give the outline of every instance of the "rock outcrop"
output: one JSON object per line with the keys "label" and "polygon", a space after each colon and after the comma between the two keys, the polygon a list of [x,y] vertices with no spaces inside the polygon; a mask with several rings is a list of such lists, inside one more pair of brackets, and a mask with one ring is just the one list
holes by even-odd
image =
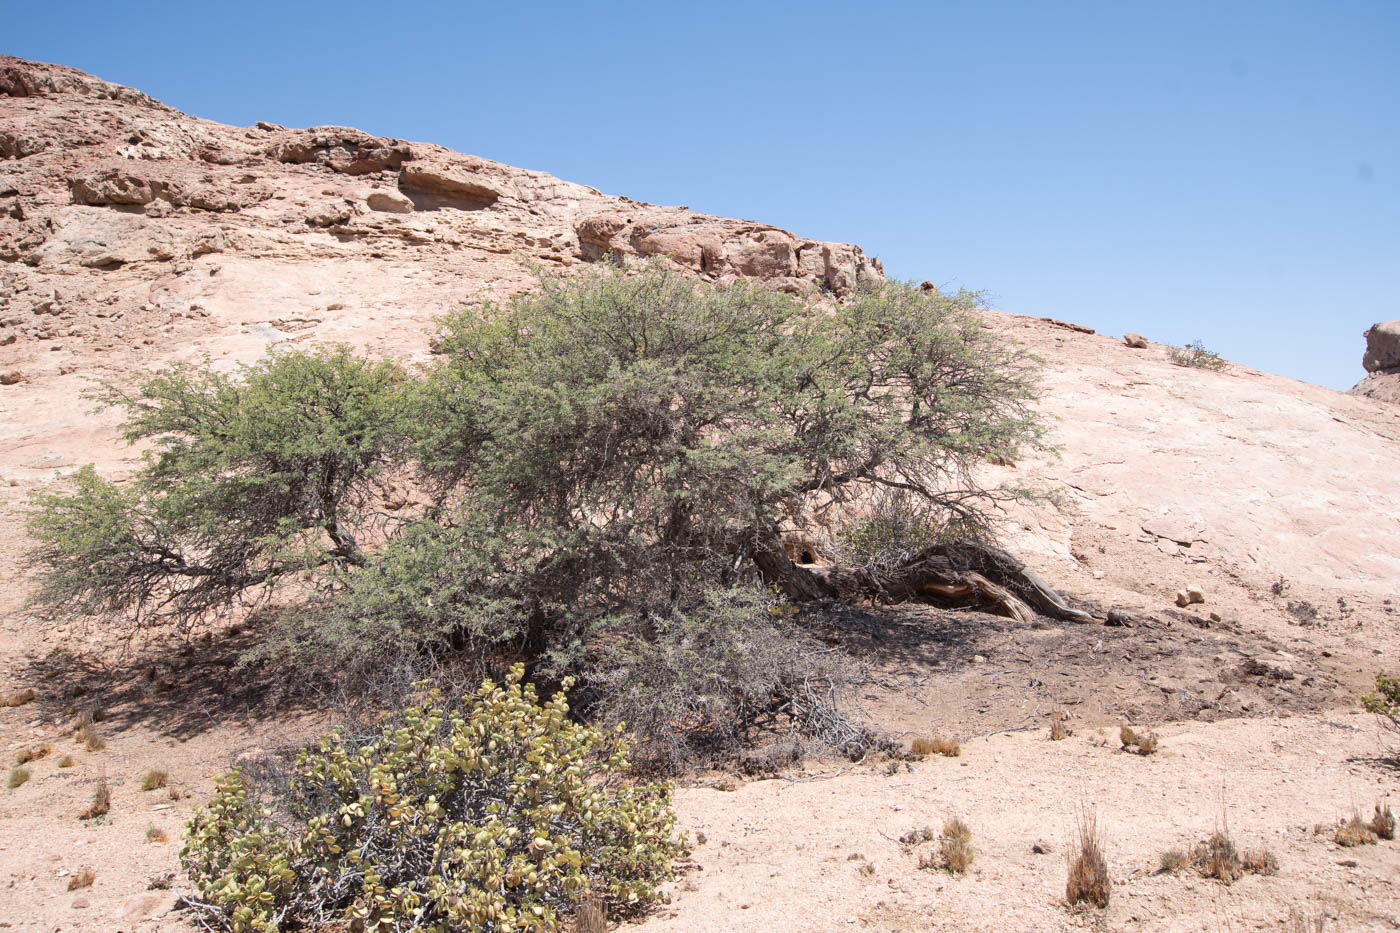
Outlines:
{"label": "rock outcrop", "polygon": [[[44,365],[25,365],[35,376],[73,364],[48,350],[135,354],[146,359],[193,344],[247,360],[290,333],[276,321],[304,321],[297,339],[339,339],[409,353],[434,316],[450,307],[527,288],[537,268],[563,271],[605,258],[624,263],[651,256],[713,279],[756,276],[793,291],[847,292],[861,281],[883,278],[880,265],[855,246],[810,240],[770,226],[648,204],[427,143],[380,137],[337,125],[292,130],[269,122],[239,128],[188,117],[143,93],[61,66],[0,57],[0,344],[15,363],[40,350]],[[335,292],[354,300],[318,300]]]}
{"label": "rock outcrop", "polygon": [[1375,324],[1365,332],[1366,346],[1362,362],[1368,375],[1349,391],[1355,394],[1395,404],[1400,404],[1400,319]]}

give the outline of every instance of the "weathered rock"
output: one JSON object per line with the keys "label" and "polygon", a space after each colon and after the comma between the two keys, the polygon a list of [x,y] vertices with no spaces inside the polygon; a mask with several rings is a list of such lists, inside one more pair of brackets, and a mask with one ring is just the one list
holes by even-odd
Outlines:
{"label": "weathered rock", "polygon": [[377,137],[353,128],[330,126],[291,131],[267,149],[268,155],[283,163],[324,165],[336,172],[352,175],[361,175],[398,168],[413,155],[408,143],[400,140]]}
{"label": "weathered rock", "polygon": [[366,198],[366,202],[369,208],[374,211],[390,213],[411,213],[414,209],[414,205],[411,199],[396,191],[382,190],[376,190],[369,193]]}
{"label": "weathered rock", "polygon": [[1124,342],[1128,347],[1136,349],[1144,349],[1148,348],[1148,342],[1146,338],[1136,333],[1125,333],[1123,337]]}
{"label": "weathered rock", "polygon": [[1375,324],[1365,332],[1366,346],[1362,361],[1364,369],[1369,373],[1383,372],[1389,370],[1400,369],[1400,320],[1391,320]]}
{"label": "weathered rock", "polygon": [[13,385],[21,383],[24,378],[23,373],[19,370],[8,370],[4,371],[0,371],[0,385]]}

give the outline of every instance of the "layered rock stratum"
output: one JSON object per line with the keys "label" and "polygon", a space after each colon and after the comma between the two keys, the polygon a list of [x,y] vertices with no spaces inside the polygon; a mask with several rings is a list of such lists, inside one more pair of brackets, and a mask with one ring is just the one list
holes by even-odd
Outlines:
{"label": "layered rock stratum", "polygon": [[[992,929],[1129,929],[1276,928],[1295,911],[1352,929],[1394,929],[1393,886],[1400,850],[1374,847],[1342,857],[1310,829],[1398,790],[1371,721],[1355,711],[1377,668],[1396,666],[1400,558],[1400,408],[1360,391],[1348,395],[1231,363],[1220,371],[1180,367],[1149,333],[1128,343],[1071,324],[985,311],[984,325],[1044,358],[1044,398],[1057,454],[989,469],[989,476],[1059,491],[1062,506],[1007,514],[1004,542],[1058,589],[1119,624],[1009,626],[1005,620],[912,607],[850,625],[848,636],[865,639],[881,683],[863,698],[869,717],[898,736],[935,731],[964,739],[964,757],[887,769],[887,762],[830,767],[814,782],[685,788],[678,799],[682,827],[709,836],[670,907],[644,923],[657,930]],[[443,148],[341,127],[226,126],[179,113],[143,93],[64,67],[0,56],[0,680],[39,689],[36,705],[0,711],[7,751],[44,740],[80,758],[73,770],[36,762],[34,779],[0,801],[0,918],[26,929],[191,930],[150,881],[176,869],[175,848],[144,842],[148,823],[175,835],[216,774],[241,750],[307,734],[324,723],[252,704],[229,665],[250,636],[232,629],[184,654],[158,641],[138,647],[77,620],[47,618],[26,609],[23,516],[29,494],[58,486],[84,462],[120,479],[135,455],[118,440],[116,411],[93,410],[85,391],[179,361],[205,359],[229,371],[278,347],[340,340],[373,354],[424,359],[434,318],[449,309],[531,288],[540,269],[569,275],[595,262],[655,257],[705,277],[756,277],[783,289],[839,295],[883,270],[857,246],[807,239],[772,226],[643,203]],[[1243,882],[1230,894],[1154,873],[1160,849],[1207,835],[1225,811],[1241,843],[1267,842],[1280,854],[1280,876]],[[1115,879],[1114,900],[1103,919],[1070,913],[1061,906],[1070,799],[1097,803]],[[899,835],[954,813],[973,825],[980,868],[962,880],[921,871]],[[65,695],[102,699],[108,751],[87,755],[65,729]],[[1160,724],[1164,749],[1148,760],[1122,754],[1110,737],[1122,721]],[[113,818],[97,829],[75,818],[101,777],[114,781]],[[156,805],[135,778],[154,767],[170,769],[187,795]],[[1045,716],[1068,712],[1076,736],[1046,743]],[[85,864],[98,870],[93,888],[69,894],[64,878]],[[1037,837],[1057,854],[1034,855]]]}

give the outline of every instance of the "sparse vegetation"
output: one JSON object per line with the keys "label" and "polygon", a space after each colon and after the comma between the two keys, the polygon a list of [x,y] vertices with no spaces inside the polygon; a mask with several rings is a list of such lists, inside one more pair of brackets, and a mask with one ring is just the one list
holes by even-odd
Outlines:
{"label": "sparse vegetation", "polygon": [[1064,714],[1058,712],[1051,716],[1051,722],[1049,732],[1049,739],[1052,741],[1061,741],[1073,734],[1071,729],[1066,725],[1066,718]]}
{"label": "sparse vegetation", "polygon": [[144,835],[148,843],[164,843],[168,841],[168,836],[166,832],[153,824],[149,824]]}
{"label": "sparse vegetation", "polygon": [[67,890],[71,892],[92,886],[95,880],[95,872],[90,869],[84,868],[72,874],[69,879],[67,886]]}
{"label": "sparse vegetation", "polygon": [[1181,366],[1219,371],[1224,369],[1229,364],[1216,353],[1207,349],[1201,341],[1198,340],[1181,347],[1172,347],[1167,351],[1170,361]]}
{"label": "sparse vegetation", "polygon": [[100,778],[91,803],[78,817],[84,820],[91,820],[104,816],[110,812],[111,802],[111,793],[109,785],[105,778]]}
{"label": "sparse vegetation", "polygon": [[18,766],[11,769],[8,776],[7,785],[9,789],[15,789],[21,786],[29,780],[31,776],[31,771],[27,768]]}
{"label": "sparse vegetation", "polygon": [[563,690],[541,705],[517,664],[506,684],[485,683],[464,708],[445,707],[437,690],[390,723],[363,735],[332,733],[298,752],[288,768],[269,766],[265,773],[236,770],[218,780],[215,796],[190,822],[182,860],[202,901],[206,921],[232,930],[345,920],[381,928],[474,929],[484,926],[553,932],[578,909],[587,891],[618,913],[634,910],[653,900],[682,844],[672,836],[673,815],[666,786],[621,783],[628,748],[617,736],[571,722]]}
{"label": "sparse vegetation", "polygon": [[1345,847],[1353,847],[1377,843],[1378,835],[1358,813],[1341,823],[1334,835],[1334,841],[1339,845]]}
{"label": "sparse vegetation", "polygon": [[143,775],[141,783],[141,789],[148,792],[166,787],[169,781],[169,775],[165,770],[153,769],[148,771]]}
{"label": "sparse vegetation", "polygon": [[65,754],[58,759],[56,763],[58,768],[66,768],[73,767],[76,763],[75,759],[70,754]]}
{"label": "sparse vegetation", "polygon": [[1066,894],[1067,901],[1071,906],[1081,903],[1088,903],[1101,909],[1108,907],[1111,891],[1111,883],[1102,840],[1098,832],[1096,815],[1092,810],[1081,809],[1077,819],[1077,839],[1069,854],[1069,867]]}
{"label": "sparse vegetation", "polygon": [[1144,756],[1151,755],[1158,750],[1158,739],[1155,733],[1142,733],[1137,731],[1125,724],[1120,727],[1120,742],[1123,749]]}
{"label": "sparse vegetation", "polygon": [[1229,884],[1239,878],[1243,872],[1239,854],[1228,832],[1217,830],[1194,849],[1192,862],[1201,874]]}

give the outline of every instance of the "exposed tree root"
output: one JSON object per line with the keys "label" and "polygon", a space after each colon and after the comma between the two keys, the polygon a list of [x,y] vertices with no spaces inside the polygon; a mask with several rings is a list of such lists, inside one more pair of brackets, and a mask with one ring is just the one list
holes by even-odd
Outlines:
{"label": "exposed tree root", "polygon": [[765,580],[779,587],[789,598],[800,601],[824,598],[868,599],[888,604],[912,601],[981,606],[1028,623],[1038,614],[1061,620],[1081,622],[1092,621],[1091,614],[1073,608],[1028,567],[1002,549],[974,542],[965,541],[933,545],[891,568],[871,569],[836,566],[808,566],[794,564],[777,544],[760,548],[753,557]]}

